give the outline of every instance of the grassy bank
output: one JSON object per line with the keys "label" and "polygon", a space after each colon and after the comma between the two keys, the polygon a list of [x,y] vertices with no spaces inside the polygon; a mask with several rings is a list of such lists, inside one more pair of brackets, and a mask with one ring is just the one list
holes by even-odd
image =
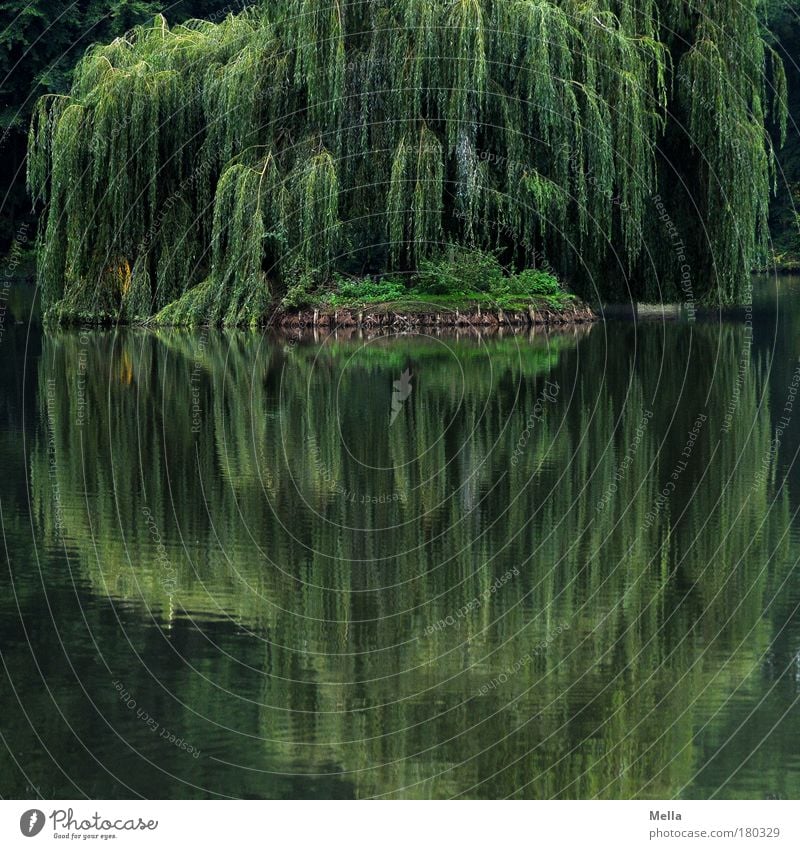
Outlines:
{"label": "grassy bank", "polygon": [[[581,306],[550,272],[542,269],[505,269],[494,253],[452,245],[435,260],[424,260],[415,274],[403,277],[399,275],[377,277],[336,274],[320,285],[314,275],[299,275],[290,285],[285,296],[270,311],[271,318],[248,323],[332,324],[373,323],[457,324],[470,320],[479,323],[533,323],[574,317]],[[163,309],[152,321],[163,325],[193,325],[209,322],[203,310],[198,308],[198,297],[182,298]],[[228,320],[221,323],[242,323]]]}

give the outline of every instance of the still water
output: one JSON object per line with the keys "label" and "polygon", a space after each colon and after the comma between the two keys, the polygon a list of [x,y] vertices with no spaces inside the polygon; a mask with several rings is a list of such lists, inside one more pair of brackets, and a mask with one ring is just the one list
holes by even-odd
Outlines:
{"label": "still water", "polygon": [[8,318],[0,348],[0,513],[4,545],[0,597],[0,794],[6,797],[270,797],[797,798],[800,794],[800,580],[800,464],[800,279],[761,282],[753,312],[688,322],[603,323],[562,333],[293,338],[246,332],[50,331]]}

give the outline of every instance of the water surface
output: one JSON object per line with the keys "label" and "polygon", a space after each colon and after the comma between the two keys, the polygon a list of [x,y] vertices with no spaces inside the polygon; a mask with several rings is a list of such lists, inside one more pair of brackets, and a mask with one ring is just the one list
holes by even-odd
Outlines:
{"label": "water surface", "polygon": [[800,793],[800,615],[798,484],[800,352],[800,280],[762,282],[753,312],[686,322],[607,323],[564,333],[282,337],[253,332],[49,331],[28,323],[7,326],[0,348],[0,508],[4,544],[0,599],[0,793],[7,797],[319,797],[796,798]]}

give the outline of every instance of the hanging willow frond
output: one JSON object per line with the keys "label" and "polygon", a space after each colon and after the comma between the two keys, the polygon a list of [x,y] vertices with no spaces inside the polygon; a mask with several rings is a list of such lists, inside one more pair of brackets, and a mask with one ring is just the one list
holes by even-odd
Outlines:
{"label": "hanging willow frond", "polygon": [[395,264],[406,263],[413,265],[420,259],[430,255],[442,241],[443,235],[442,219],[444,175],[443,154],[441,142],[426,126],[419,129],[412,144],[404,137],[398,146],[393,161],[387,203],[388,237],[391,255]]}

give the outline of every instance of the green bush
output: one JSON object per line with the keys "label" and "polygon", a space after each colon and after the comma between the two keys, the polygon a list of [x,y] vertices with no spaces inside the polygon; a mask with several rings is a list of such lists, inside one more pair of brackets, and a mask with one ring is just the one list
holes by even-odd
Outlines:
{"label": "green bush", "polygon": [[491,291],[492,296],[496,298],[507,296],[522,298],[559,298],[565,295],[564,291],[555,277],[544,271],[536,269],[526,269],[501,280]]}
{"label": "green bush", "polygon": [[557,296],[564,293],[558,281],[554,276],[544,271],[535,269],[526,269],[508,278],[507,284],[510,293],[528,296]]}
{"label": "green bush", "polygon": [[444,296],[465,295],[476,292],[490,292],[504,280],[503,268],[495,255],[485,251],[450,244],[443,256],[437,259],[421,261],[419,271],[415,279],[415,288],[423,294]]}
{"label": "green bush", "polygon": [[460,301],[498,306],[503,309],[521,309],[533,299],[543,300],[552,306],[558,307],[571,299],[554,276],[540,269],[528,269],[506,276],[496,256],[490,252],[451,246],[439,258],[421,261],[420,271],[409,284],[395,278],[350,278],[336,272],[327,287],[320,287],[309,274],[296,273],[282,304],[289,308],[300,308],[315,303],[333,307],[351,307],[367,304],[435,300],[458,305]]}
{"label": "green bush", "polygon": [[406,295],[407,291],[405,284],[401,281],[390,278],[375,280],[368,277],[361,279],[352,280],[336,274],[335,279],[335,288],[327,297],[328,302],[332,304],[351,302],[372,303],[378,303],[398,300]]}
{"label": "green bush", "polygon": [[309,306],[315,299],[314,293],[317,287],[317,278],[312,272],[295,269],[287,275],[288,288],[281,302],[284,308],[293,309],[299,309]]}

